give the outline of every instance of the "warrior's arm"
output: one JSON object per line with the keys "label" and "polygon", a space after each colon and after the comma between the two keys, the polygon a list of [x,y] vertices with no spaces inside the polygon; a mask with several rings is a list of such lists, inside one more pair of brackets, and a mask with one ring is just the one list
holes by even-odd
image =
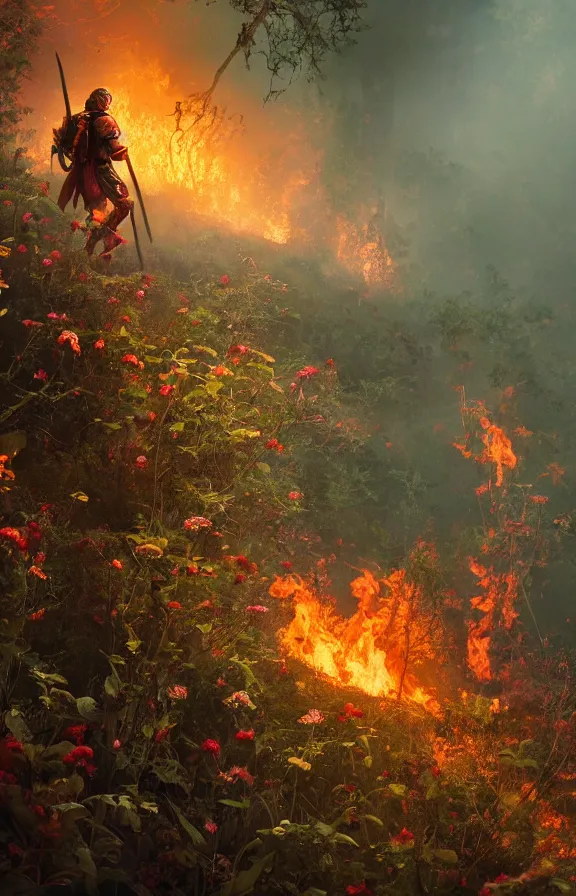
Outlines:
{"label": "warrior's arm", "polygon": [[95,119],[94,124],[95,130],[99,137],[106,145],[109,151],[110,157],[113,161],[125,161],[128,152],[127,148],[119,142],[120,130],[115,120],[109,115],[104,115]]}

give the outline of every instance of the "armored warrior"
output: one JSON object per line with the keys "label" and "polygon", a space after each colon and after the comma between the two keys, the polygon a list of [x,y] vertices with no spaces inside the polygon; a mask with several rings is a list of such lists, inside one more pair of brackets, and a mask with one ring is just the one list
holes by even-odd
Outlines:
{"label": "armored warrior", "polygon": [[[84,111],[64,119],[61,129],[54,129],[54,143],[59,152],[71,160],[71,166],[57,203],[63,212],[71,198],[75,209],[81,196],[88,214],[87,221],[90,230],[85,249],[91,256],[98,242],[103,239],[104,249],[101,255],[106,255],[119,245],[126,242],[117,232],[118,226],[130,213],[134,206],[127,187],[113,167],[112,161],[127,161],[128,150],[118,141],[121,133],[115,120],[108,111],[112,102],[112,95],[105,88],[98,88],[92,92],[86,101]],[[107,201],[114,206],[107,216]]]}

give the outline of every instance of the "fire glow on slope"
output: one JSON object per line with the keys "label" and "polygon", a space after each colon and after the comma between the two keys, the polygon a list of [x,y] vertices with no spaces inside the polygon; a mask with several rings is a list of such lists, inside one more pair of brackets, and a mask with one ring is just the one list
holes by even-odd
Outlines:
{"label": "fire glow on slope", "polygon": [[[242,116],[221,110],[209,114],[190,131],[191,119],[182,119],[177,133],[178,117],[173,114],[178,91],[159,60],[144,61],[127,51],[120,51],[109,62],[104,80],[113,94],[112,113],[118,122],[145,196],[166,196],[167,206],[175,206],[183,221],[190,215],[203,216],[238,231],[258,236],[277,244],[292,244],[332,250],[333,257],[352,273],[363,278],[368,286],[391,285],[392,264],[381,238],[373,234],[368,224],[358,224],[334,213],[321,183],[322,154],[311,145],[304,119],[286,110],[269,117],[251,108],[249,101],[235,99],[235,107],[251,112],[250,123],[245,131]],[[62,112],[60,98],[57,108],[46,107],[44,121],[29,152],[39,168],[45,168],[51,137],[51,127],[60,123]],[[94,86],[92,72],[74,79],[73,111],[77,111],[79,97],[85,97]],[[127,176],[123,165],[118,166],[121,176]],[[363,210],[359,207],[358,218],[362,221]]]}
{"label": "fire glow on slope", "polygon": [[[419,704],[432,712],[437,712],[438,705],[434,697],[422,687],[410,669],[415,658],[421,659],[430,655],[427,625],[416,613],[420,595],[417,586],[409,582],[404,570],[398,570],[379,582],[367,570],[350,585],[358,604],[357,612],[349,619],[342,618],[326,603],[319,599],[312,589],[296,576],[278,577],[270,589],[271,597],[293,600],[294,617],[286,629],[279,634],[281,646],[289,654],[340,686],[357,689],[376,697],[402,698]],[[381,596],[381,584],[387,591]]]}

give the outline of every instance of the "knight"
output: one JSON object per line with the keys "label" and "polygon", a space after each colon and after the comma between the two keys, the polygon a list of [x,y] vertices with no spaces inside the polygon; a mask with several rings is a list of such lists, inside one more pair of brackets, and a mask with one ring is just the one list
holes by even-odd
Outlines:
{"label": "knight", "polygon": [[[112,102],[112,95],[105,88],[96,88],[88,97],[83,111],[64,120],[60,129],[54,129],[54,143],[57,150],[71,161],[71,167],[62,187],[57,204],[63,212],[71,199],[75,209],[81,196],[88,215],[86,221],[89,233],[85,248],[91,256],[98,242],[103,241],[104,249],[101,255],[107,257],[114,248],[126,242],[117,231],[120,224],[130,213],[134,206],[127,187],[114,168],[113,162],[127,160],[128,149],[118,141],[121,133],[116,121],[108,111]],[[113,206],[108,213],[108,203]]]}

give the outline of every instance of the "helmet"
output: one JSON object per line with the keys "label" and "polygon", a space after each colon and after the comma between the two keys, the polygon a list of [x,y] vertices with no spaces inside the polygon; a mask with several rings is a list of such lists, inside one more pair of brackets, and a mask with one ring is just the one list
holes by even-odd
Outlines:
{"label": "helmet", "polygon": [[86,110],[91,111],[107,111],[112,102],[112,95],[104,88],[96,88],[90,95],[86,101],[85,106]]}

